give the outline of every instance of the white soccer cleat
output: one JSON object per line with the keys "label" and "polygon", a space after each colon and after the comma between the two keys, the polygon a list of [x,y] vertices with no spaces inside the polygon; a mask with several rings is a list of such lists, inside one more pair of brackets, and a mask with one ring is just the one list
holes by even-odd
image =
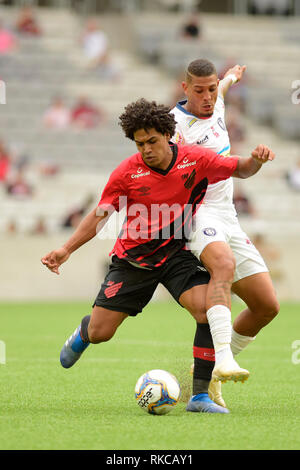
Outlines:
{"label": "white soccer cleat", "polygon": [[222,396],[221,383],[222,382],[212,379],[209,384],[208,393],[209,396],[211,400],[212,400],[217,404],[222,407],[227,408],[226,404]]}
{"label": "white soccer cleat", "polygon": [[233,358],[228,357],[218,364],[216,364],[213,370],[212,375],[212,379],[223,383],[227,381],[232,381],[236,382],[240,381],[243,382],[248,379],[250,374],[248,370],[241,368]]}

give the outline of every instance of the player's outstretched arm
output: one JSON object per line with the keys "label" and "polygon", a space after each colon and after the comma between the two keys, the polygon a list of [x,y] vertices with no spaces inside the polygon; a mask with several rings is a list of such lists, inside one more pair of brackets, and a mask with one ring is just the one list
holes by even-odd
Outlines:
{"label": "player's outstretched arm", "polygon": [[60,265],[67,261],[70,255],[81,246],[90,240],[95,236],[97,232],[97,228],[98,224],[102,222],[102,227],[108,216],[108,212],[103,213],[105,215],[97,216],[96,209],[95,209],[86,216],[84,218],[68,241],[60,248],[52,251],[43,257],[41,261],[48,269],[57,274],[59,274],[59,269]]}
{"label": "player's outstretched arm", "polygon": [[274,160],[275,156],[272,150],[268,147],[264,145],[259,145],[251,152],[251,157],[247,158],[239,157],[237,167],[233,174],[234,177],[242,178],[244,179],[249,177],[253,175],[258,172],[264,163]]}
{"label": "player's outstretched arm", "polygon": [[229,69],[224,76],[224,78],[220,81],[219,86],[219,94],[224,97],[228,91],[231,86],[241,80],[244,73],[246,69],[245,65],[241,66],[237,64],[237,65],[232,68]]}

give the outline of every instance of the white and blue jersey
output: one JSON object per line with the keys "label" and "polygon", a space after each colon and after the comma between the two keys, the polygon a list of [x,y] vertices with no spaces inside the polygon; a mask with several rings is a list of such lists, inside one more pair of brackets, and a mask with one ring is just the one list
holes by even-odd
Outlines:
{"label": "white and blue jersey", "polygon": [[[198,118],[194,115],[188,112],[184,107],[186,100],[179,102],[170,112],[175,115],[176,127],[173,142],[181,144],[196,144],[210,149],[222,156],[230,156],[230,143],[228,134],[225,123],[225,108],[223,100],[219,94],[216,102],[213,115],[209,118]],[[209,185],[203,203],[202,210],[218,208],[218,210],[223,209],[236,213],[233,203],[233,182],[231,177],[229,179]]]}
{"label": "white and blue jersey", "polygon": [[[233,201],[233,178],[209,184],[203,202],[198,209],[193,220],[193,230],[190,241],[189,247],[196,257],[200,259],[202,251],[212,242],[224,242],[230,245],[236,260],[236,266],[234,278],[234,282],[255,274],[269,271],[261,256],[239,224]],[[203,146],[212,150],[219,155],[230,156],[230,142],[225,123],[225,107],[222,97],[218,96],[212,117],[201,119],[188,112],[184,107],[186,100],[180,102],[170,111],[175,115],[176,129],[173,141],[177,143]]]}

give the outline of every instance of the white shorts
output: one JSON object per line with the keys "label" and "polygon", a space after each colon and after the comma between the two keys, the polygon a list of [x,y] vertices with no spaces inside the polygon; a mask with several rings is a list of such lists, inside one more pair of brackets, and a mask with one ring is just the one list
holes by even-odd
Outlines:
{"label": "white shorts", "polygon": [[193,233],[190,240],[189,247],[195,256],[199,259],[202,252],[207,245],[216,241],[221,241],[225,242],[230,246],[235,257],[236,265],[234,278],[234,282],[254,274],[269,271],[262,257],[249,238],[241,228],[236,215],[224,212],[202,211],[199,209],[195,216]]}

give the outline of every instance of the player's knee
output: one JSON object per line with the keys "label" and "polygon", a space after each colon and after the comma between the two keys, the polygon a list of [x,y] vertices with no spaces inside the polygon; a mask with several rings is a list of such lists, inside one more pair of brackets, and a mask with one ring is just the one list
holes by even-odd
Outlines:
{"label": "player's knee", "polygon": [[226,279],[232,281],[233,281],[234,277],[235,267],[235,260],[233,256],[227,255],[220,255],[215,258],[213,264],[212,262],[211,271],[211,276],[215,278],[219,278]]}
{"label": "player's knee", "polygon": [[264,318],[266,322],[267,323],[268,323],[274,319],[276,317],[280,310],[280,305],[277,299],[275,298],[274,298],[267,303],[264,308]]}

